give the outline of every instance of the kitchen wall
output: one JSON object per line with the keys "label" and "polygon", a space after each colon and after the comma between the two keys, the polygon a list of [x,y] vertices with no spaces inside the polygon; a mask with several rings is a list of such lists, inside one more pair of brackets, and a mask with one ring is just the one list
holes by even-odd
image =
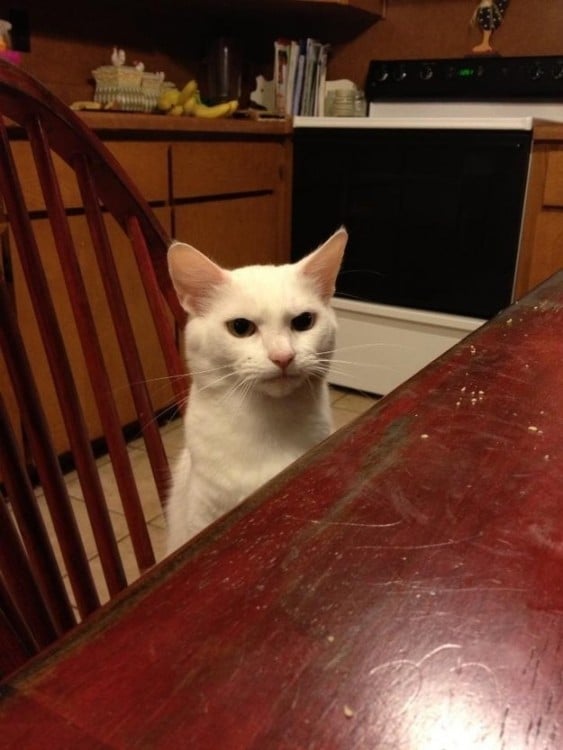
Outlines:
{"label": "kitchen wall", "polygon": [[[204,57],[206,48],[213,37],[229,29],[210,25],[198,3],[149,0],[117,3],[112,0],[51,0],[10,0],[0,4],[0,17],[6,17],[7,8],[19,7],[28,10],[31,29],[31,51],[23,54],[23,65],[67,102],[92,98],[91,69],[109,63],[112,45],[125,48],[129,61],[142,60],[148,70],[164,70],[168,78],[181,85],[192,77],[204,78],[205,74]],[[478,0],[388,0],[386,17],[348,43],[335,45],[329,65],[329,78],[350,78],[362,87],[370,59],[462,56],[469,54],[481,36],[469,22]],[[493,46],[503,55],[563,54],[563,0],[510,0],[503,25],[493,36]],[[271,73],[270,63],[264,61],[273,56],[271,42],[254,45],[255,55],[247,45],[247,57],[246,84],[253,83],[255,72]],[[275,9],[276,4],[272,1],[265,8]],[[237,8],[234,0],[229,9]],[[326,12],[319,7],[318,14]]]}
{"label": "kitchen wall", "polygon": [[[469,23],[479,0],[388,0],[386,17],[348,44],[335,47],[329,70],[330,78],[348,78],[363,86],[369,60],[379,58],[462,57],[468,55],[481,38],[480,31]],[[563,0],[510,0],[501,26],[491,38],[494,49],[503,56],[557,54],[563,56]]]}
{"label": "kitchen wall", "polygon": [[27,9],[31,31],[31,52],[22,53],[22,66],[36,76],[68,103],[82,99],[91,99],[94,89],[91,71],[98,66],[109,64],[113,45],[126,49],[128,65],[141,60],[147,71],[165,71],[169,79],[182,84],[199,73],[199,63],[207,33],[192,14],[185,12],[180,16],[156,0],[141,2],[111,2],[107,0],[54,0],[50,4],[39,0],[10,0],[0,6],[0,17],[7,18],[7,10],[2,14],[2,8],[18,7]]}

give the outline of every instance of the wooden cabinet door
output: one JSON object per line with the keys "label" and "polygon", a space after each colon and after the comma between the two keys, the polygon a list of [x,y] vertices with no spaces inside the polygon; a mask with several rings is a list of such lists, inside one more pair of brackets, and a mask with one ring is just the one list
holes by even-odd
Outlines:
{"label": "wooden cabinet door", "polygon": [[150,203],[160,203],[167,202],[169,197],[168,160],[169,145],[166,141],[158,142],[128,141],[104,141],[105,144],[112,153],[134,183],[143,197]]}
{"label": "wooden cabinet door", "polygon": [[234,268],[250,264],[270,264],[278,257],[278,238],[275,230],[277,218],[277,208],[275,198],[270,194],[255,196],[235,196],[228,199],[213,199],[181,205],[175,208],[175,235],[177,239],[193,245],[225,268]]}
{"label": "wooden cabinet door", "polygon": [[557,271],[563,267],[563,144],[556,142],[547,144],[543,143],[535,144],[533,148],[524,217],[515,296],[519,298]]}
{"label": "wooden cabinet door", "polygon": [[[110,239],[115,255],[115,260],[123,288],[127,292],[125,300],[152,402],[155,411],[159,411],[175,403],[171,384],[167,377],[166,367],[160,351],[156,329],[145,298],[142,280],[128,239],[114,220],[109,218],[107,224]],[[92,304],[96,317],[105,323],[100,327],[105,331],[104,354],[117,401],[122,423],[126,424],[136,419],[136,415],[127,383],[126,375],[119,350],[105,296],[100,280]],[[154,208],[155,214],[164,227],[168,228],[169,215],[168,208]],[[173,332],[175,323],[171,312],[168,317],[168,324]]]}
{"label": "wooden cabinet door", "polygon": [[[144,366],[155,410],[159,410],[174,402],[170,384],[165,379],[165,366],[159,354],[155,331],[144,295],[141,278],[126,236],[112,218],[108,216],[107,227],[115,253],[116,262],[127,293],[126,300],[133,328],[139,344],[139,353]],[[92,249],[85,218],[81,215],[69,217],[69,223],[87,289],[88,298],[100,336],[101,347],[123,425],[133,421],[136,417],[118,344],[108,307],[101,276]],[[100,437],[102,432],[91,382],[87,371],[84,357],[48,220],[40,219],[34,221],[34,228],[55,307],[91,440]],[[13,253],[13,272],[17,311],[21,327],[25,334],[26,348],[41,389],[42,400],[57,452],[64,453],[70,446],[60,409],[59,403],[22,269],[15,253]],[[168,209],[156,209],[162,221],[168,219]],[[174,325],[171,315],[170,326]]]}
{"label": "wooden cabinet door", "polygon": [[[39,389],[39,393],[55,449],[60,453],[68,451],[69,443],[61,412],[54,382],[52,377],[23,270],[11,239],[12,247],[10,252],[17,315],[23,336],[27,354]],[[62,281],[62,272],[57,255],[54,249],[54,240],[47,219],[39,219],[34,222],[35,235],[41,255],[43,268],[48,282],[59,323],[64,334],[65,346],[72,365],[74,379],[78,386],[84,376],[83,360],[81,355],[76,328],[73,322],[69,299]]]}
{"label": "wooden cabinet door", "polygon": [[535,237],[533,257],[528,283],[528,289],[533,288],[563,267],[563,209],[558,210],[542,211],[537,219]]}
{"label": "wooden cabinet door", "polygon": [[171,152],[171,176],[173,211],[173,231],[176,238],[194,245],[226,267],[235,267],[252,263],[281,263],[289,260],[289,247],[291,176],[290,152],[284,143],[237,140],[231,141],[219,141],[174,143]]}

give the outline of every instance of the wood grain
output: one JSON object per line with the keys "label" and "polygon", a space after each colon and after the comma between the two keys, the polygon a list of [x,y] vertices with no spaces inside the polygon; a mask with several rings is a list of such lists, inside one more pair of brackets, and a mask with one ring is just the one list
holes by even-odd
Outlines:
{"label": "wood grain", "polygon": [[485,748],[489,750],[561,747],[563,644],[561,462],[563,455],[563,276],[562,272],[476,332],[283,473],[233,512],[163,563],[52,651],[0,686],[0,747],[160,748],[330,750],[374,748]]}

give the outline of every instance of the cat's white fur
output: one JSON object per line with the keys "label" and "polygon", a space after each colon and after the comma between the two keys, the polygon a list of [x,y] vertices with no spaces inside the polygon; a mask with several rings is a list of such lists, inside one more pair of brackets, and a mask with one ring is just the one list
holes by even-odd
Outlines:
{"label": "cat's white fur", "polygon": [[[184,419],[185,445],[173,471],[173,481],[167,504],[168,553],[177,548],[331,433],[332,424],[326,373],[334,344],[336,321],[330,304],[348,235],[343,227],[316,250],[296,263],[277,266],[248,266],[230,271],[222,269],[193,247],[176,241],[169,249],[169,271],[180,301],[188,313],[185,337],[186,356],[192,381]],[[238,337],[227,324],[238,319],[251,321],[256,330],[250,335]],[[316,322],[307,330],[295,330],[295,319],[305,313],[313,313]]]}

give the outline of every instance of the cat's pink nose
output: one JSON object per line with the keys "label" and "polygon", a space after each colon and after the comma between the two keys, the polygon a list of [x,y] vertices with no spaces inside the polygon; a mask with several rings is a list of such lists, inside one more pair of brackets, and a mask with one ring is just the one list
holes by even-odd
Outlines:
{"label": "cat's pink nose", "polygon": [[295,355],[292,353],[277,353],[270,356],[271,361],[278,366],[281,370],[285,370],[291,363],[294,359]]}

